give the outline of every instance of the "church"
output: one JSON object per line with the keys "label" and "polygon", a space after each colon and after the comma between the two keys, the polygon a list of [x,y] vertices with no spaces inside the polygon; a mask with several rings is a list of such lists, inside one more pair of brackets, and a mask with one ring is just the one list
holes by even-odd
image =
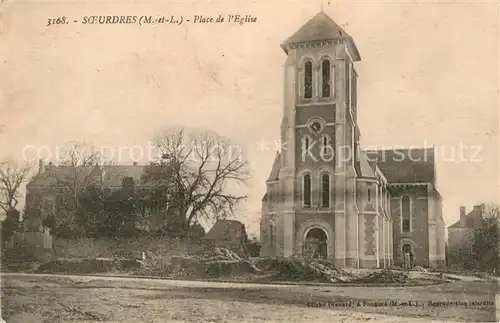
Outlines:
{"label": "church", "polygon": [[445,266],[445,228],[442,216],[442,199],[436,185],[435,148],[427,147],[414,149],[376,150],[362,150],[360,145],[361,133],[357,121],[357,78],[355,64],[362,59],[353,39],[322,10],[281,45],[287,57],[284,66],[284,102],[281,126],[281,141],[284,147],[276,156],[266,183],[266,192],[262,200],[262,216],[260,224],[261,257],[299,257],[327,259],[338,267],[359,268],[385,268],[393,266],[440,268]]}

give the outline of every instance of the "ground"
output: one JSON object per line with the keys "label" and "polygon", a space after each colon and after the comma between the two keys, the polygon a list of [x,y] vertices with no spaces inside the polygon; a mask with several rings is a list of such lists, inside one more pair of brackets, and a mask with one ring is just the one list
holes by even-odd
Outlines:
{"label": "ground", "polygon": [[[417,322],[442,321],[494,321],[495,308],[494,304],[497,282],[463,281],[453,283],[416,287],[354,287],[270,285],[143,279],[91,277],[55,275],[3,274],[2,279],[2,316],[8,323],[69,322],[89,323],[94,322],[213,322],[330,322],[365,321]],[[429,302],[458,301],[468,302],[460,305],[446,304],[431,307]],[[386,301],[394,301],[400,305],[388,306]],[[328,304],[331,308],[316,308]],[[472,305],[473,301],[486,303]],[[412,301],[411,305],[402,302]]]}

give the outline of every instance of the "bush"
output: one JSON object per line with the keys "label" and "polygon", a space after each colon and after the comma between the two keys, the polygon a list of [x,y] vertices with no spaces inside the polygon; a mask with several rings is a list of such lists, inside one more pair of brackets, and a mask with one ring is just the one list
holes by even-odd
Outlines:
{"label": "bush", "polygon": [[14,233],[18,231],[20,226],[20,213],[18,210],[14,209],[9,209],[6,213],[6,218],[1,224],[1,240],[2,246],[4,246]]}

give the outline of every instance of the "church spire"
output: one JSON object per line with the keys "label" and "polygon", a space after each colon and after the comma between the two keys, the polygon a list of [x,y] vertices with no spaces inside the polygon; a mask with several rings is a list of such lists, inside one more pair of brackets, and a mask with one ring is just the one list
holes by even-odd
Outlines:
{"label": "church spire", "polygon": [[[351,50],[351,54],[354,55],[354,61],[360,61],[361,59],[353,39],[336,23],[323,11],[321,11],[312,18],[290,37],[281,45],[281,46],[287,55],[289,48],[296,44],[303,43],[307,43],[316,41],[339,40],[346,41]],[[328,0],[321,0],[326,1]]]}

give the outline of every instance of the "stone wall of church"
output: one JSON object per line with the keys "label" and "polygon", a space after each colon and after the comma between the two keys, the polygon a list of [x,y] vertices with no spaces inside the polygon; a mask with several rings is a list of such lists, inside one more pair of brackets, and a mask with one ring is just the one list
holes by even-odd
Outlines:
{"label": "stone wall of church", "polygon": [[263,215],[261,219],[260,228],[260,234],[261,248],[260,252],[262,257],[275,257],[276,255],[274,242],[276,238],[276,223],[274,215]]}
{"label": "stone wall of church", "polygon": [[445,230],[445,225],[444,221],[442,217],[438,217],[437,230],[437,267],[441,269],[446,268],[446,264],[445,235],[444,236]]}
{"label": "stone wall of church", "polygon": [[357,180],[357,206],[360,213],[358,224],[361,238],[359,240],[360,266],[366,268],[387,268],[392,264],[393,252],[392,226],[389,218],[383,213],[384,209],[388,215],[390,213],[389,206],[386,202],[386,191],[379,192],[380,187],[375,179],[363,179]]}
{"label": "stone wall of church", "polygon": [[385,250],[384,239],[385,241],[384,232],[384,220],[383,216],[378,215],[380,216],[377,216],[378,222],[377,242],[378,252],[379,264],[379,268],[384,268],[385,264]]}
{"label": "stone wall of church", "polygon": [[276,218],[275,223],[276,223],[275,228],[275,239],[274,243],[275,249],[275,256],[278,257],[284,257],[285,255],[285,234],[286,236],[285,227],[285,216],[283,213],[279,213],[274,217]]}
{"label": "stone wall of church", "polygon": [[262,210],[263,214],[267,214],[271,213],[276,212],[278,204],[280,201],[280,195],[279,188],[277,180],[276,182],[268,183],[267,186],[267,190],[265,200],[262,201]]}
{"label": "stone wall of church", "polygon": [[378,268],[378,216],[375,214],[362,214],[363,222],[362,233],[364,237],[363,249],[363,253],[360,258],[360,266],[364,268]]}
{"label": "stone wall of church", "polygon": [[444,221],[442,217],[442,200],[440,196],[436,196],[435,210],[436,214],[436,241],[437,245],[436,250],[436,267],[442,269],[446,267],[446,256],[445,243],[446,245],[445,236],[445,225]]}
{"label": "stone wall of church", "polygon": [[[296,130],[295,162],[297,173],[300,173],[304,169],[316,169],[320,167],[330,167],[333,171],[333,157],[322,155],[321,152],[322,144],[321,139],[323,135],[328,135],[333,146],[335,133],[333,125],[326,125],[321,133],[316,135],[311,133],[307,127],[301,127]],[[302,142],[306,135],[310,138],[310,147],[308,150],[304,150]]]}
{"label": "stone wall of church", "polygon": [[295,121],[296,125],[305,125],[310,118],[316,117],[320,117],[324,119],[326,123],[335,123],[335,107],[332,103],[332,105],[325,105],[300,107],[296,107],[295,115],[296,119]]}
{"label": "stone wall of church", "polygon": [[[396,266],[404,266],[404,256],[402,250],[403,245],[407,243],[412,246],[413,258],[413,264],[425,267],[429,267],[429,243],[428,220],[428,210],[427,191],[426,187],[413,187],[393,189],[393,194],[391,200],[391,213],[393,220],[393,234],[394,262]],[[401,198],[406,195],[410,197],[410,232],[403,232],[401,205]]]}

